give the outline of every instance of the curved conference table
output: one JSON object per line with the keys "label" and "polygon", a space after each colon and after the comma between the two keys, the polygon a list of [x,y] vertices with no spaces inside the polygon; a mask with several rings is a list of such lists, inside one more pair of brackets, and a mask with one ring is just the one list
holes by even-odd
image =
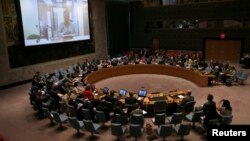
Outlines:
{"label": "curved conference table", "polygon": [[86,78],[86,82],[92,84],[97,82],[108,78],[122,75],[137,74],[156,74],[169,75],[178,77],[183,78],[187,80],[189,80],[201,87],[205,87],[209,86],[209,79],[213,77],[213,75],[205,75],[198,71],[190,69],[179,67],[166,65],[150,64],[131,64],[129,65],[124,65],[99,69],[98,71],[95,71],[89,74]]}

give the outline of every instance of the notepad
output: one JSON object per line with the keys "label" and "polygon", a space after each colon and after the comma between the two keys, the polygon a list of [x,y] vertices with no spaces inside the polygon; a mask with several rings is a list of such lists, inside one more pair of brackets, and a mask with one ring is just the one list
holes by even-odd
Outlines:
{"label": "notepad", "polygon": [[178,95],[178,98],[184,98],[184,96],[182,95]]}
{"label": "notepad", "polygon": [[61,97],[64,95],[59,93],[57,94],[60,98]]}
{"label": "notepad", "polygon": [[138,97],[137,100],[139,101],[143,100],[143,97]]}

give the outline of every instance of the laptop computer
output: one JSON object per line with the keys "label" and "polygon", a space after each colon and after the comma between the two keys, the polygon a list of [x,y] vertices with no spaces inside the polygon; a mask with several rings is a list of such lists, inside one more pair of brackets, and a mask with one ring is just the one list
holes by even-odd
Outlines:
{"label": "laptop computer", "polygon": [[120,98],[125,98],[126,96],[127,90],[123,89],[120,89],[119,94]]}
{"label": "laptop computer", "polygon": [[106,94],[110,93],[109,92],[109,88],[108,87],[104,87],[103,89],[103,93]]}
{"label": "laptop computer", "polygon": [[143,100],[143,98],[147,96],[147,91],[145,90],[139,90],[138,95],[137,101],[138,100],[140,101]]}
{"label": "laptop computer", "polygon": [[147,95],[147,91],[145,90],[139,90],[138,95],[140,97],[146,97]]}

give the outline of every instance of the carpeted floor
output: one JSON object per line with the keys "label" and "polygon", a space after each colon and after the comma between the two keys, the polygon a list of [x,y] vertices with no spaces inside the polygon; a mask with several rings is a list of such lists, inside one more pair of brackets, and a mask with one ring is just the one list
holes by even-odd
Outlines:
{"label": "carpeted floor", "polygon": [[[0,119],[0,133],[6,140],[13,141],[67,141],[88,140],[111,141],[116,140],[115,136],[111,135],[110,122],[106,124],[106,128],[100,129],[99,133],[92,137],[89,135],[91,134],[83,129],[80,136],[76,136],[76,130],[71,127],[68,123],[62,124],[64,128],[60,129],[57,124],[51,127],[49,119],[40,119],[35,116],[35,112],[29,102],[28,91],[30,87],[30,83],[22,85],[0,91],[0,112],[1,110]],[[188,89],[192,91],[196,101],[196,106],[203,104],[206,100],[207,94],[212,93],[214,96],[214,100],[217,102],[222,99],[229,99],[233,109],[233,119],[232,124],[250,124],[250,91],[250,78],[246,81],[244,85],[234,85],[230,87],[222,85],[210,87],[199,87],[195,84],[187,80],[175,77],[150,74],[152,75],[141,74],[139,75],[129,75],[110,78],[96,83],[96,87],[100,88],[106,86],[111,89],[118,90],[122,88],[126,89],[129,91],[133,91],[137,92],[140,87],[142,86],[150,92],[160,91],[163,92],[168,92],[169,90],[182,89]],[[207,139],[193,128],[188,136],[183,137],[188,141],[196,141],[205,140]],[[137,139],[140,140],[150,140],[148,139],[162,140],[153,134],[153,136],[149,136],[144,132],[143,136]],[[174,134],[166,139],[170,140],[176,140],[180,138]],[[126,135],[120,138],[122,140],[133,140],[135,139]],[[145,122],[152,124],[151,118],[147,118]],[[152,127],[155,129],[158,127],[154,126]],[[249,72],[250,70],[245,70]]]}

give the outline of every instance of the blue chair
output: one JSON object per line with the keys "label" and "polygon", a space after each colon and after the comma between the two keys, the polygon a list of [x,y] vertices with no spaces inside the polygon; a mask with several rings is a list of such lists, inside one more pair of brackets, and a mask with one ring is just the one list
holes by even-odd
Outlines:
{"label": "blue chair", "polygon": [[61,113],[67,113],[68,111],[67,105],[62,101],[59,101],[60,108],[59,109]]}
{"label": "blue chair", "polygon": [[[211,119],[208,121],[208,125],[220,125],[219,120],[220,119],[215,118],[217,119]],[[201,127],[201,131],[204,135],[207,131],[207,127],[205,126],[208,126],[203,124],[205,123],[201,124],[200,129]]]}
{"label": "blue chair", "polygon": [[67,105],[70,117],[71,116],[72,117],[76,117],[77,115],[76,111],[74,107],[75,106],[69,105]]}
{"label": "blue chair", "polygon": [[237,78],[241,76],[242,76],[243,70],[237,70],[236,74],[235,74]]}
{"label": "blue chair", "polygon": [[163,124],[165,124],[165,120],[166,116],[165,113],[159,113],[155,115],[155,116],[152,120],[155,125],[158,125],[158,127]]}
{"label": "blue chair", "polygon": [[195,113],[190,113],[184,117],[187,119],[187,120],[193,123],[192,126],[194,127],[196,122],[201,122],[202,120],[202,118],[200,117],[204,116],[204,114],[202,110],[198,111],[193,112]]}
{"label": "blue chair", "polygon": [[80,134],[79,130],[83,128],[84,126],[83,122],[76,119],[76,117],[69,117],[69,121],[71,126],[77,130],[77,134],[79,135]]}
{"label": "blue chair", "polygon": [[107,120],[103,111],[95,111],[95,117],[97,121],[103,123],[103,126]]}
{"label": "blue chair", "polygon": [[238,76],[237,79],[238,79],[240,84],[243,85],[245,80],[247,80],[249,75],[249,73],[247,72],[243,72],[242,75]]}
{"label": "blue chair", "polygon": [[135,139],[136,141],[138,137],[142,136],[143,132],[143,127],[142,129],[140,124],[130,124],[130,131],[129,129],[130,136],[135,137]]}
{"label": "blue chair", "polygon": [[166,137],[171,136],[172,132],[172,125],[170,124],[163,124],[165,125],[161,125],[157,130],[158,135],[161,137],[163,137],[163,140],[165,141],[165,139]]}
{"label": "blue chair", "polygon": [[166,118],[168,119],[170,124],[174,124],[176,127],[176,124],[180,124],[182,122],[183,114],[181,113],[173,113],[173,115],[169,117]]}
{"label": "blue chair", "polygon": [[141,114],[133,114],[132,117],[132,124],[139,124],[141,127],[142,129],[144,126],[144,116]]}
{"label": "blue chair", "polygon": [[68,120],[68,117],[67,116],[63,114],[59,114],[59,113],[55,111],[51,111],[52,115],[53,115],[53,119],[58,123],[60,124],[60,129],[62,127],[62,123]]}
{"label": "blue chair", "polygon": [[233,116],[231,115],[222,115],[222,119],[220,124],[224,125],[228,125],[231,124]]}
{"label": "blue chair", "polygon": [[123,135],[124,135],[125,131],[126,131],[126,127],[122,127],[122,125],[118,123],[112,123],[111,126],[111,131],[112,135],[117,136],[117,140],[119,140],[119,137]]}
{"label": "blue chair", "polygon": [[181,140],[183,140],[184,136],[188,135],[190,132],[191,128],[191,124],[179,124],[181,125],[176,125],[178,126],[174,127],[175,132],[176,130],[177,135],[180,135],[181,136]]}
{"label": "blue chair", "polygon": [[94,133],[97,133],[97,131],[101,126],[101,125],[93,123],[91,120],[83,120],[84,126],[87,131],[91,132],[92,137]]}
{"label": "blue chair", "polygon": [[42,107],[45,117],[48,117],[46,118],[50,119],[50,124],[53,125],[54,124],[53,119],[54,121],[53,117],[54,116],[50,113],[48,108],[46,108]]}
{"label": "blue chair", "polygon": [[157,113],[166,113],[166,110],[167,104],[165,100],[159,100],[161,101],[156,101],[154,104],[154,115]]}
{"label": "blue chair", "polygon": [[180,109],[185,115],[189,113],[194,111],[194,106],[196,102],[194,101],[190,101],[186,103],[182,106],[183,105],[178,105]]}
{"label": "blue chair", "polygon": [[84,119],[87,120],[92,120],[90,113],[91,112],[87,109],[81,109],[81,114],[82,114]]}
{"label": "blue chair", "polygon": [[116,114],[115,117],[116,121],[115,119],[115,123],[119,123],[123,125],[127,124],[128,122],[127,116],[125,115]]}

